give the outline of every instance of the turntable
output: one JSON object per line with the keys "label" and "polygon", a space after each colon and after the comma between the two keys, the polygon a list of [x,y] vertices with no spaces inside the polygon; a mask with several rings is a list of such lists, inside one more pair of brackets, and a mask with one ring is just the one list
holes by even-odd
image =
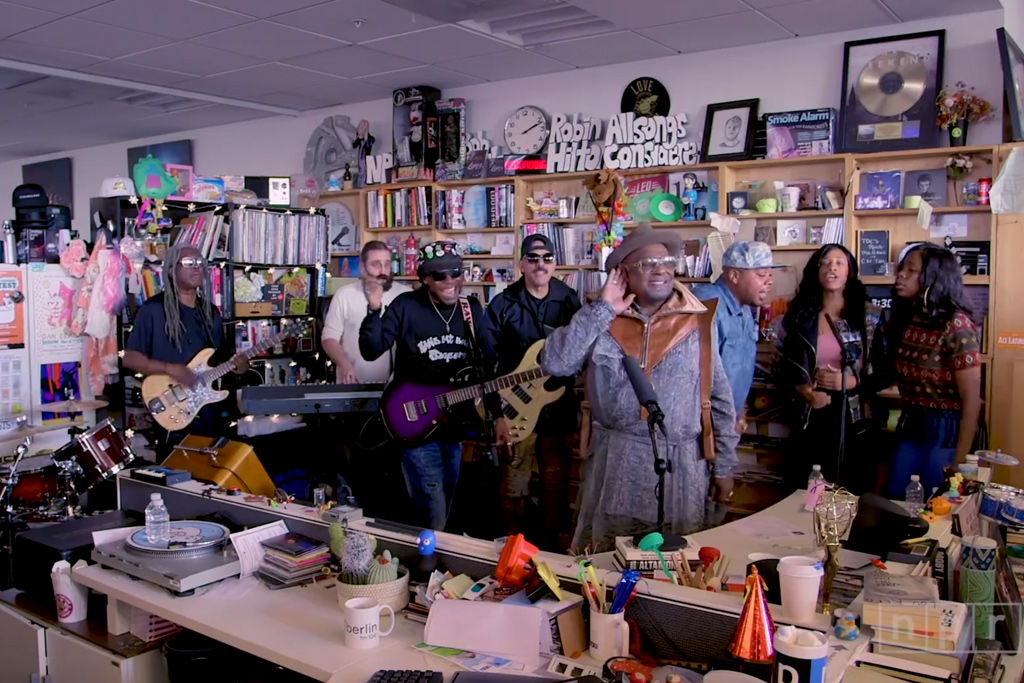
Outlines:
{"label": "turntable", "polygon": [[144,529],[137,530],[124,540],[97,546],[92,553],[92,560],[106,567],[116,569],[136,578],[146,580],[181,596],[190,595],[197,588],[240,574],[240,562],[230,542],[229,530],[222,525],[203,521],[182,520],[170,522],[170,543],[163,547],[149,542]]}

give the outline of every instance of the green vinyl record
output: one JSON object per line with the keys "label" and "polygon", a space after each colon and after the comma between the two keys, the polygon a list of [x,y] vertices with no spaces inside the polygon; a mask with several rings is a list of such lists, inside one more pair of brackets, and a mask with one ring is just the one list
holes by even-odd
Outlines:
{"label": "green vinyl record", "polygon": [[678,221],[682,215],[683,211],[683,204],[679,197],[670,193],[661,193],[654,196],[650,201],[650,213],[656,220],[664,222]]}
{"label": "green vinyl record", "polygon": [[652,217],[651,209],[652,203],[655,193],[650,192],[637,195],[629,199],[626,211],[632,218],[633,222],[651,221]]}

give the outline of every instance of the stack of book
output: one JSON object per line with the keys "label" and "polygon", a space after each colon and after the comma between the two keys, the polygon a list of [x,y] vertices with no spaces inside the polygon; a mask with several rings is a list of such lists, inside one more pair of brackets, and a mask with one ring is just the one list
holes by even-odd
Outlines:
{"label": "stack of book", "polygon": [[515,223],[515,198],[514,185],[509,184],[488,187],[474,186],[467,189],[439,190],[434,194],[436,227],[441,230],[454,229],[473,229],[505,227],[513,227]]}
{"label": "stack of book", "polygon": [[205,259],[221,258],[227,254],[228,228],[224,215],[211,212],[194,213],[179,222],[180,230],[174,244],[187,244],[196,248]]}
{"label": "stack of book", "polygon": [[844,244],[844,219],[840,217],[826,218],[822,231],[821,244]]}
{"label": "stack of book", "polygon": [[265,552],[258,569],[259,578],[271,589],[282,588],[311,582],[322,570],[329,560],[330,552],[327,545],[307,536],[294,532],[290,532],[261,542]]}
{"label": "stack of book", "polygon": [[577,270],[575,271],[564,271],[557,275],[564,283],[575,291],[581,300],[586,300],[588,295],[600,291],[604,284],[607,275],[603,272],[592,270]]}

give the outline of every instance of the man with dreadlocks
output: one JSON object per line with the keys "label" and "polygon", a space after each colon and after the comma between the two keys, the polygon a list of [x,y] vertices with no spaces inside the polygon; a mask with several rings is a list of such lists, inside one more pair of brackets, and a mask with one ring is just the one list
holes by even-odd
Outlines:
{"label": "man with dreadlocks", "polygon": [[[193,386],[197,379],[186,364],[203,348],[221,349],[224,339],[222,315],[212,304],[212,289],[205,262],[197,249],[188,245],[177,244],[168,249],[164,264],[165,284],[164,291],[148,299],[136,313],[131,334],[126,344],[123,366],[143,375],[167,374],[182,385]],[[217,428],[215,416],[220,411],[213,406],[205,406],[191,425],[191,432],[208,435]],[[248,368],[248,360],[242,353],[233,357],[235,374],[243,374]]]}

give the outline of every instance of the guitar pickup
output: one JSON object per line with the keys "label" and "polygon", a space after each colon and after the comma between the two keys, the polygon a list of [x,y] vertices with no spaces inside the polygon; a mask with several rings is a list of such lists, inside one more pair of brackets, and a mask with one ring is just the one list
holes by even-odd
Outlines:
{"label": "guitar pickup", "polygon": [[160,414],[164,412],[166,408],[163,402],[158,398],[154,398],[147,404],[147,408],[149,412],[155,415]]}
{"label": "guitar pickup", "polygon": [[189,397],[188,389],[178,383],[170,387],[169,390],[176,403],[187,400]]}
{"label": "guitar pickup", "polygon": [[415,406],[415,402],[408,402],[403,404],[403,409],[407,420],[411,422],[417,421],[418,413]]}
{"label": "guitar pickup", "polygon": [[524,404],[529,404],[532,400],[532,396],[525,390],[519,385],[515,385],[511,390]]}

